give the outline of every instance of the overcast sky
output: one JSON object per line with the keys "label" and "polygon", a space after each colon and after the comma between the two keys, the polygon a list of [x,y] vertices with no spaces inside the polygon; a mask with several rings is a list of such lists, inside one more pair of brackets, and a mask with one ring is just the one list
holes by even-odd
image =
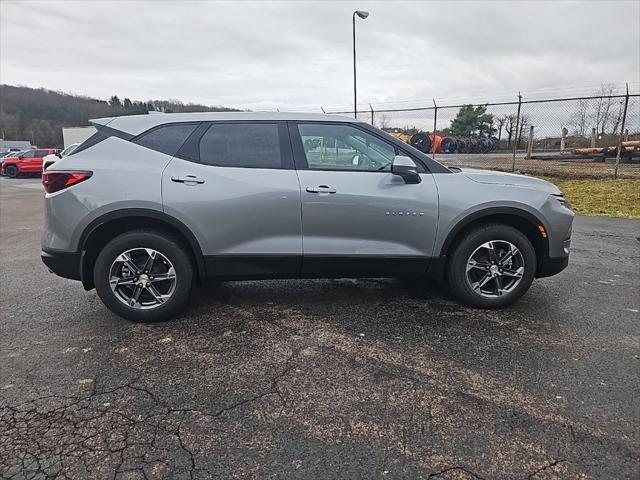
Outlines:
{"label": "overcast sky", "polygon": [[364,1],[269,2],[173,1],[0,1],[0,82],[8,84],[41,87],[106,99],[113,94],[138,100],[169,99],[254,109],[348,108],[352,101],[352,36],[351,15],[354,9],[370,10],[370,18],[357,21],[359,103],[381,106],[418,106],[431,103],[432,96],[440,100],[474,99],[481,101],[511,98],[520,90],[530,96],[585,94],[605,81],[640,89],[640,1],[531,2],[517,1],[378,2]]}

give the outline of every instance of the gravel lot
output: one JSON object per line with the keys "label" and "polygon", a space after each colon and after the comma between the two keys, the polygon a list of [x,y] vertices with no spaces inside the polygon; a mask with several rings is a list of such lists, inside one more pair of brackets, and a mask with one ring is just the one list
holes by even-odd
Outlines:
{"label": "gravel lot", "polygon": [[556,277],[535,282],[529,293],[516,305],[503,311],[481,311],[460,307],[442,290],[388,280],[278,281],[211,284],[196,291],[190,309],[175,321],[153,325],[136,325],[115,317],[102,306],[94,291],[84,292],[80,284],[48,274],[38,255],[42,220],[42,192],[37,179],[0,180],[0,475],[4,478],[279,478],[598,479],[638,478],[640,463],[640,325],[640,221],[581,217],[576,220],[570,268]]}

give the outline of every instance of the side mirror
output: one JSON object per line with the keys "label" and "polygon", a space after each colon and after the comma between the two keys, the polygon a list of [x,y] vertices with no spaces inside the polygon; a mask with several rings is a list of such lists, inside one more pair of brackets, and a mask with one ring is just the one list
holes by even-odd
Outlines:
{"label": "side mirror", "polygon": [[61,152],[54,152],[54,155],[61,159],[62,157],[63,156],[59,153]]}
{"label": "side mirror", "polygon": [[394,157],[391,169],[392,174],[401,176],[406,184],[417,184],[422,181],[415,163],[410,157],[399,155]]}

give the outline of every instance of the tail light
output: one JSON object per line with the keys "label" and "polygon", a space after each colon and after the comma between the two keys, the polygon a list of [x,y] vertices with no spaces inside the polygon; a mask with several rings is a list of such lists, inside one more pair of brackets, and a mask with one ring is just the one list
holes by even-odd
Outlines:
{"label": "tail light", "polygon": [[45,171],[42,175],[42,181],[44,188],[47,193],[53,193],[77,184],[91,177],[93,172],[89,171]]}

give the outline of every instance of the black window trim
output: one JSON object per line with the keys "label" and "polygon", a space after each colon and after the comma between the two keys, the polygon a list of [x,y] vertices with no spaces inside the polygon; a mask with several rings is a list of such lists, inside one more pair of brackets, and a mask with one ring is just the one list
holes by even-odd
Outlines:
{"label": "black window trim", "polygon": [[96,125],[96,132],[77,147],[69,156],[74,155],[95,145],[113,136],[120,138],[127,141],[131,141],[134,137],[134,135],[103,125]]}
{"label": "black window trim", "polygon": [[[258,170],[295,170],[293,156],[286,121],[278,120],[247,120],[233,120],[203,121],[199,127],[190,135],[182,146],[175,155],[175,157],[188,161],[214,168],[242,168]],[[277,126],[281,160],[281,167],[227,166],[212,165],[202,161],[199,157],[199,144],[201,139],[208,130],[215,125],[227,125],[230,124],[268,124]],[[189,150],[198,152],[198,158],[196,159],[184,153]]]}
{"label": "black window trim", "polygon": [[[184,122],[169,122],[157,125],[154,126],[130,139],[131,142],[141,146],[152,150],[169,156],[173,158],[183,147],[189,139],[199,128],[203,122],[197,121],[186,121]],[[196,127],[194,129],[186,138],[180,145],[173,154],[169,154],[153,148],[140,144],[139,141],[144,137],[148,135],[161,128],[169,127],[177,125],[193,125]]]}
{"label": "black window trim", "polygon": [[335,121],[316,121],[312,120],[308,121],[298,120],[293,121],[288,121],[289,133],[294,154],[294,158],[296,169],[300,170],[319,171],[328,171],[362,173],[389,174],[391,172],[384,170],[360,170],[348,168],[309,168],[304,149],[301,137],[299,133],[298,125],[303,124],[337,125],[346,126],[350,126],[364,132],[393,147],[402,154],[412,158],[418,167],[418,173],[430,173],[430,170],[425,163],[410,152],[403,148],[395,142],[390,142],[389,139],[383,137],[375,130],[371,130],[364,124],[355,122]]}

